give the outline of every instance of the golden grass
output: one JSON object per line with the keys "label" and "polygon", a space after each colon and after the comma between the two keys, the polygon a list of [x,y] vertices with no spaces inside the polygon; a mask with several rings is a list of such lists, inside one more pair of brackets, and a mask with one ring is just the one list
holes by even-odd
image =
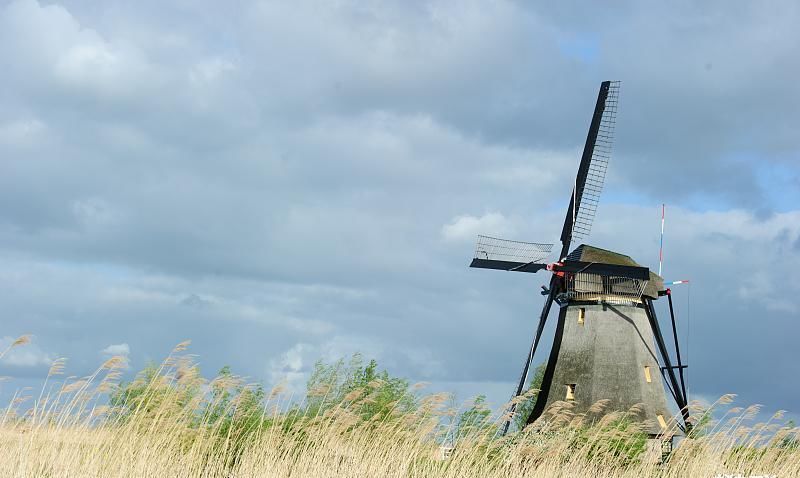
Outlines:
{"label": "golden grass", "polygon": [[[440,394],[420,397],[414,411],[390,413],[368,419],[354,411],[358,405],[371,401],[371,390],[381,386],[372,382],[367,389],[349,394],[342,403],[315,414],[304,413],[279,387],[268,394],[257,416],[238,421],[248,395],[240,393],[225,401],[211,390],[248,389],[239,378],[227,376],[208,382],[201,378],[190,357],[171,354],[153,375],[139,378],[141,395],[122,409],[108,402],[108,393],[114,389],[124,362],[120,357],[109,360],[89,377],[62,379],[64,362],[53,364],[45,387],[35,400],[19,396],[0,414],[0,476],[27,477],[329,477],[333,476],[366,477],[710,477],[725,474],[800,477],[800,449],[796,446],[799,430],[771,423],[750,425],[757,408],[730,409],[701,436],[683,440],[664,464],[659,453],[631,453],[641,438],[634,425],[624,420],[624,413],[602,414],[605,404],[600,403],[591,410],[595,417],[575,416],[564,403],[548,413],[549,420],[502,438],[496,436],[490,419],[465,432],[454,433],[452,419],[459,414],[448,406],[448,397]],[[207,411],[221,404],[226,420],[213,419]],[[716,405],[724,407],[734,398],[724,395]],[[696,420],[707,410],[696,410]]]}

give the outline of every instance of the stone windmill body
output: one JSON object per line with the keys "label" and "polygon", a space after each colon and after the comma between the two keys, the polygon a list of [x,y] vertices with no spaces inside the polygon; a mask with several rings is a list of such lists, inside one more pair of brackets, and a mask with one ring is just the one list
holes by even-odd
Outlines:
{"label": "stone windmill body", "polygon": [[[532,362],[554,303],[559,308],[553,345],[546,365],[542,386],[528,424],[541,417],[550,406],[561,401],[571,402],[572,413],[589,412],[592,405],[601,400],[607,403],[606,410],[627,411],[636,405],[641,410],[636,416],[646,423],[647,430],[652,437],[665,433],[670,416],[664,385],[683,415],[683,428],[689,426],[685,383],[670,290],[666,289],[661,278],[626,255],[582,244],[570,251],[573,241],[587,236],[592,224],[610,157],[618,102],[619,82],[605,81],[601,86],[567,211],[561,236],[561,250],[556,263],[546,263],[553,244],[531,243],[479,236],[471,267],[531,273],[548,270],[551,274],[549,286],[541,286],[546,298],[515,394],[520,395],[524,389]],[[668,298],[674,343],[675,366],[656,316],[653,301],[664,296]]]}

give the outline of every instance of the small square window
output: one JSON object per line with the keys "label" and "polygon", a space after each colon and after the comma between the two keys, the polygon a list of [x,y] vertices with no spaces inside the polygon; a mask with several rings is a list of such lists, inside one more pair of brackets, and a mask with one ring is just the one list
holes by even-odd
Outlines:
{"label": "small square window", "polygon": [[579,308],[578,313],[578,318],[577,320],[579,325],[584,325],[585,319],[585,308]]}
{"label": "small square window", "polygon": [[575,399],[575,394],[576,384],[567,384],[566,387],[566,400],[570,401]]}

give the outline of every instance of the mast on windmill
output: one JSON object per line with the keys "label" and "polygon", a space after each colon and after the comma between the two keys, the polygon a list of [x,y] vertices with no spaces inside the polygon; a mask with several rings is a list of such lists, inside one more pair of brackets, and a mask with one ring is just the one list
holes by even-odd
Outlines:
{"label": "mast on windmill", "polygon": [[[546,263],[554,244],[513,241],[480,235],[470,267],[532,273],[544,270],[551,273],[548,287],[543,286],[544,303],[514,396],[522,394],[547,320],[554,302],[560,307],[554,341],[545,369],[542,386],[527,423],[533,422],[555,401],[572,401],[575,413],[586,412],[598,400],[609,400],[609,409],[625,411],[636,405],[644,406],[640,418],[650,424],[648,431],[652,436],[660,436],[666,431],[668,412],[662,378],[682,416],[684,429],[690,426],[683,370],[676,334],[674,347],[678,363],[674,366],[657,318],[653,302],[665,295],[671,298],[662,278],[625,255],[583,244],[570,251],[573,242],[589,235],[597,208],[612,148],[617,111],[620,82],[605,81],[601,84],[560,237],[561,247],[556,263]],[[673,331],[675,326],[674,312],[670,306]],[[508,420],[502,429],[505,434],[510,424]]]}

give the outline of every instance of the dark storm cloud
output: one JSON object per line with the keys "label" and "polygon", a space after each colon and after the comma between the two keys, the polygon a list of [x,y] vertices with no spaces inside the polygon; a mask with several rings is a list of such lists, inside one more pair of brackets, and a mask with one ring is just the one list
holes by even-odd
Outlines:
{"label": "dark storm cloud", "polygon": [[494,2],[285,3],[281,2],[95,4],[79,2],[41,4],[32,0],[7,3],[0,14],[0,64],[9,66],[0,82],[0,165],[0,246],[5,265],[0,276],[0,302],[5,312],[3,336],[35,332],[40,367],[52,357],[67,355],[74,367],[88,370],[109,346],[128,344],[134,367],[163,355],[177,342],[190,337],[208,370],[229,363],[242,373],[272,381],[285,374],[296,387],[315,359],[361,351],[414,378],[491,387],[516,378],[541,297],[535,292],[543,278],[477,272],[466,268],[476,232],[543,241],[556,239],[599,80],[623,79],[617,147],[592,242],[628,252],[645,263],[657,249],[657,201],[680,205],[668,218],[668,270],[690,275],[693,282],[692,345],[694,389],[706,396],[733,391],[775,407],[795,409],[800,389],[764,387],[773,373],[792,374],[782,353],[795,314],[797,284],[778,280],[798,266],[798,212],[786,187],[774,188],[776,177],[797,177],[799,95],[791,80],[798,69],[795,7],[789,4],[757,9],[746,4],[661,6],[635,3],[600,9]]}

